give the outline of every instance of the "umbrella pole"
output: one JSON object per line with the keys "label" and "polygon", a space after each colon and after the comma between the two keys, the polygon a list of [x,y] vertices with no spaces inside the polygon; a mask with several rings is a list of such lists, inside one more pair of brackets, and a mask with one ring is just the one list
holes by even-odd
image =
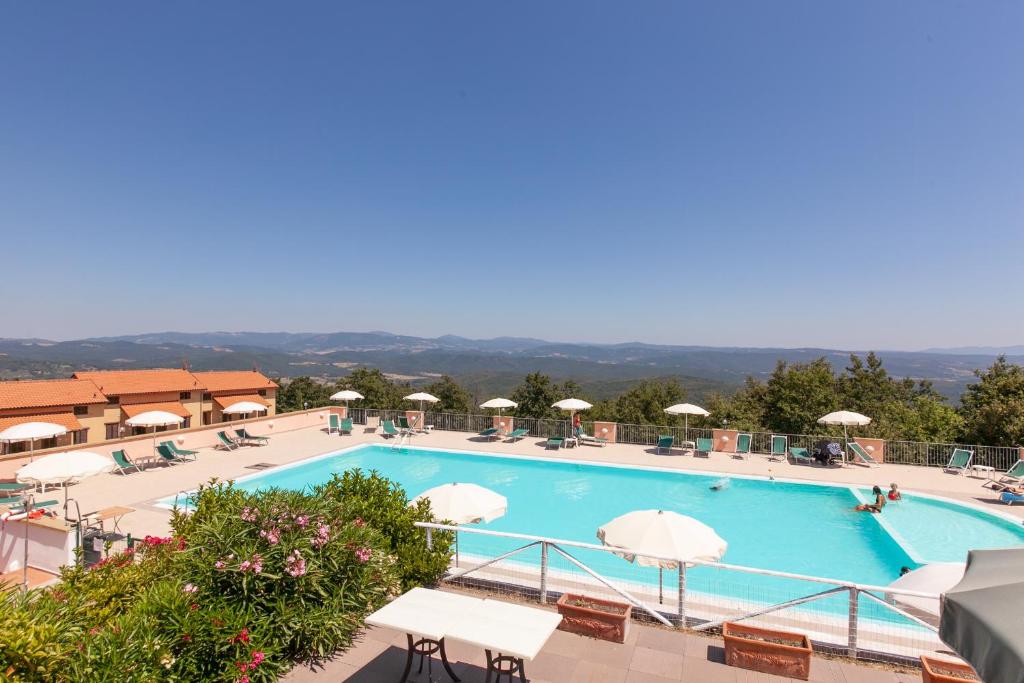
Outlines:
{"label": "umbrella pole", "polygon": [[659,564],[659,604],[663,604],[663,569]]}
{"label": "umbrella pole", "polygon": [[844,466],[846,463],[848,447],[848,440],[847,425],[844,424],[844,447],[843,458]]}
{"label": "umbrella pole", "polygon": [[456,568],[460,567],[459,566],[459,534],[457,529],[455,532],[455,560]]}
{"label": "umbrella pole", "polygon": [[688,414],[684,416],[684,441],[688,441]]}

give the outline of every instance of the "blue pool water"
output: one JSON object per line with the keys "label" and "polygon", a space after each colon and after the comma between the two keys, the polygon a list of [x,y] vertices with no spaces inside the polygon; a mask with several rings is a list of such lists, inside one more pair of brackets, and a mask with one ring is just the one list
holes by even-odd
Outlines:
{"label": "blue pool water", "polygon": [[[510,504],[506,515],[482,528],[594,543],[597,528],[617,516],[636,509],[668,509],[700,519],[729,543],[725,563],[885,586],[897,577],[901,567],[932,561],[963,561],[969,549],[1024,545],[1024,528],[1006,519],[946,501],[905,494],[904,500],[887,506],[881,516],[851,511],[859,499],[850,487],[783,482],[749,478],[731,478],[726,489],[712,492],[709,487],[722,476],[684,472],[640,469],[418,449],[393,449],[389,446],[368,445],[242,479],[237,485],[248,490],[272,487],[300,489],[329,480],[332,474],[355,468],[375,470],[403,486],[410,498],[433,486],[454,481],[476,483],[504,494]],[[801,582],[699,568],[688,572],[688,588],[748,599],[762,599],[774,602],[825,588]],[[656,569],[640,569],[607,553],[579,550],[573,554],[605,575],[657,583]],[[473,534],[460,535],[462,553],[490,555],[522,544]],[[835,601],[835,608],[845,610],[845,599]]]}

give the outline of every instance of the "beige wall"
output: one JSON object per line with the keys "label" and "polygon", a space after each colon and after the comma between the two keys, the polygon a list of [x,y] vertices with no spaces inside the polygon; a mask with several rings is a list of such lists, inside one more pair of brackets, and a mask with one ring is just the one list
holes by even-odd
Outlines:
{"label": "beige wall", "polygon": [[879,463],[884,462],[885,456],[885,440],[881,439],[865,438],[859,437],[851,440],[859,445]]}
{"label": "beige wall", "polygon": [[500,416],[494,415],[492,424],[494,428],[504,432],[510,432],[514,430],[513,424],[514,420],[512,416],[504,415]]}
{"label": "beige wall", "polygon": [[739,433],[738,430],[726,429],[713,429],[713,450],[718,452],[729,453],[735,453],[736,449],[736,438]]}
{"label": "beige wall", "polygon": [[616,443],[616,423],[612,422],[602,422],[594,422],[593,431],[593,436],[599,438],[604,438],[610,443]]}

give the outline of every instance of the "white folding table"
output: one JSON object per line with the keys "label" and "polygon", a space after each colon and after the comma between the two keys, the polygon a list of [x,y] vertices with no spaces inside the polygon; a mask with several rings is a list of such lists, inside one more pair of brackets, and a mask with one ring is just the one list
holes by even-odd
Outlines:
{"label": "white folding table", "polygon": [[492,681],[492,675],[514,677],[517,673],[522,683],[526,682],[524,662],[535,658],[562,620],[560,614],[490,599],[480,599],[454,593],[415,588],[369,616],[366,621],[370,625],[404,631],[407,635],[408,650],[406,664],[399,682],[405,683],[410,672],[414,654],[421,655],[420,672],[424,657],[428,658],[428,669],[431,655],[437,652],[448,675],[455,681],[460,681],[451,668],[445,652],[445,640],[452,640],[484,648],[487,658],[487,682]]}

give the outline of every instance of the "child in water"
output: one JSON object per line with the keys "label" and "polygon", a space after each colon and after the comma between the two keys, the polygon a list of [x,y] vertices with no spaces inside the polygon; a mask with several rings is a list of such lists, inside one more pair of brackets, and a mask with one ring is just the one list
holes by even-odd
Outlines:
{"label": "child in water", "polygon": [[710,486],[710,490],[715,491],[720,491],[728,488],[730,484],[729,479],[723,478],[718,480]]}
{"label": "child in water", "polygon": [[897,501],[901,500],[901,494],[896,483],[890,483],[890,489],[888,493],[888,499],[891,501]]}
{"label": "child in water", "polygon": [[880,513],[886,504],[886,499],[878,485],[873,487],[872,492],[875,497],[875,502],[872,504],[860,504],[853,509],[856,511],[868,511],[874,513]]}

